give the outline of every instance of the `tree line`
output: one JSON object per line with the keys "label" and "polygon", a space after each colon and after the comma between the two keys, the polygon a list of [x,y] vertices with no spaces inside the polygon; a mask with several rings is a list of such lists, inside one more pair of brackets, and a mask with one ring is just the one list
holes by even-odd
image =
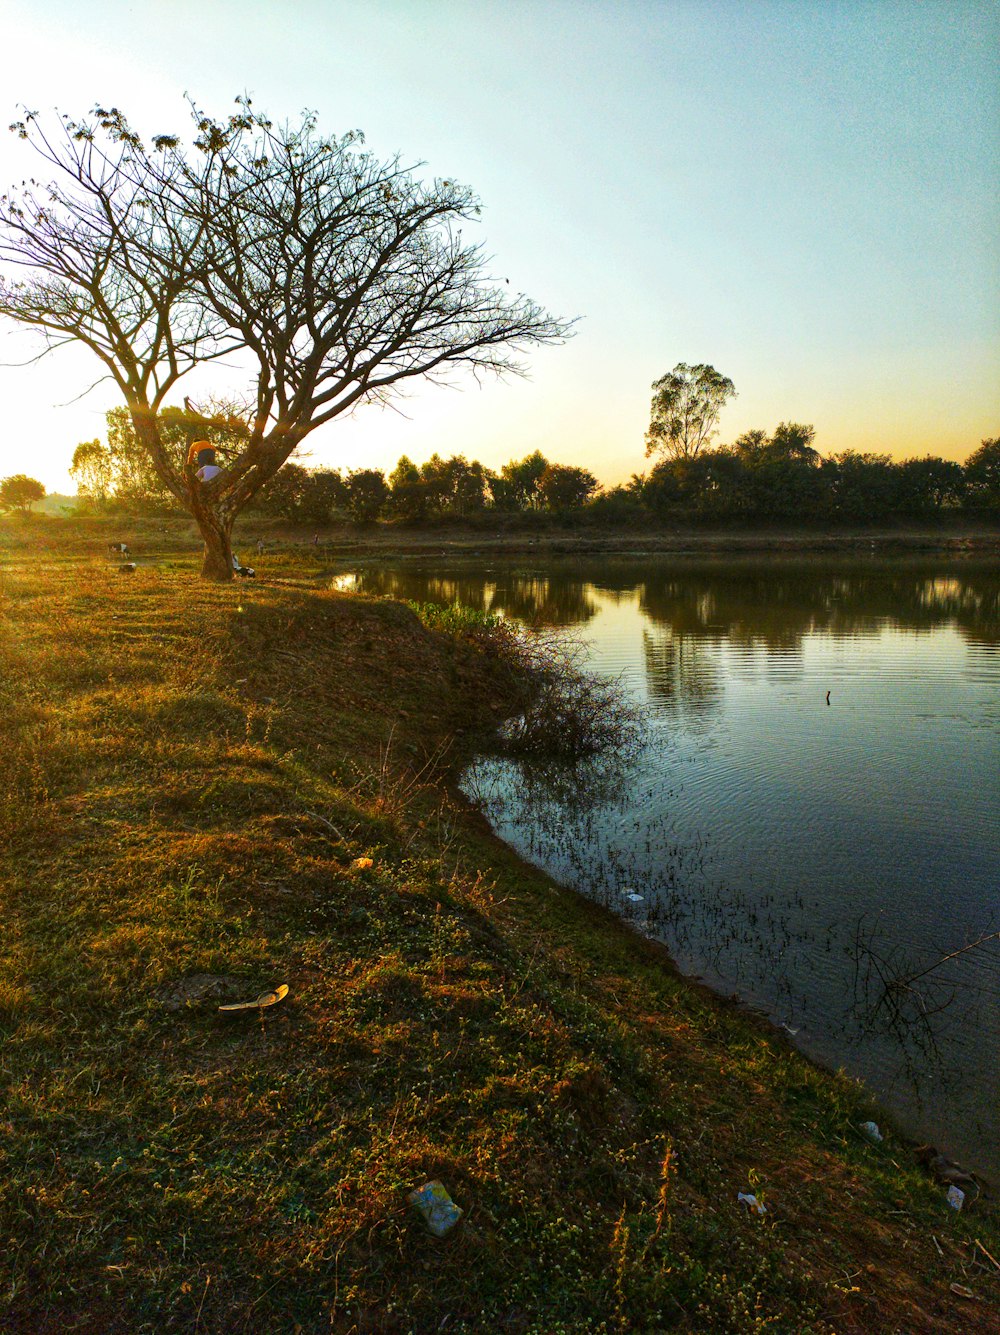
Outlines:
{"label": "tree line", "polygon": [[[886,454],[844,451],[823,457],[816,448],[813,426],[783,421],[772,431],[751,429],[724,446],[675,451],[623,485],[603,490],[589,469],[550,462],[539,449],[495,471],[462,455],[434,455],[420,466],[404,455],[389,473],[370,467],[345,472],[288,461],[250,504],[252,513],[294,523],[320,525],[339,520],[369,523],[381,520],[416,523],[469,518],[488,513],[542,513],[619,523],[645,519],[873,521],[957,512],[1000,512],[1000,438],[984,440],[963,464],[932,456],[894,461]],[[151,465],[125,408],[109,411],[107,438],[78,445],[71,467],[83,508],[106,512],[165,512],[179,507]],[[243,428],[238,418],[220,412],[206,431],[222,455],[237,446]],[[160,430],[165,439],[185,434],[183,413],[167,409]]]}
{"label": "tree line", "polygon": [[[496,472],[459,454],[446,458],[436,454],[419,466],[404,455],[389,474],[374,468],[361,468],[345,472],[288,461],[249,504],[251,513],[306,524],[322,524],[338,518],[366,523],[385,518],[414,522],[444,518],[466,518],[488,510],[552,512],[579,509],[600,490],[596,477],[586,469],[551,463],[537,450],[520,460],[512,460]],[[107,412],[107,441],[97,439],[77,445],[70,467],[83,510],[110,513],[166,513],[180,508],[155,471],[124,407]],[[203,430],[223,459],[238,447],[245,428],[237,416],[219,411]],[[187,428],[183,411],[167,409],[161,416],[160,433],[167,442],[182,443]]]}
{"label": "tree line", "polygon": [[731,444],[658,461],[647,475],[638,476],[616,493],[619,502],[635,504],[652,515],[723,521],[766,520],[873,522],[900,517],[924,517],[960,511],[1000,513],[1000,438],[986,439],[963,464],[934,456],[895,461],[886,453],[846,450],[822,457],[813,446],[815,432],[810,425],[783,422],[772,432],[753,430],[744,433]]}
{"label": "tree line", "polygon": [[846,450],[823,458],[816,449],[813,425],[781,421],[773,431],[751,428],[728,445],[711,448],[722,407],[737,394],[733,382],[710,365],[680,363],[654,383],[645,453],[658,458],[649,475],[636,476],[621,492],[618,503],[633,503],[654,514],[729,521],[750,520],[878,521],[900,516],[927,516],[964,507],[989,510],[1000,507],[1000,439],[986,439],[963,465],[935,456],[894,461],[887,454]]}

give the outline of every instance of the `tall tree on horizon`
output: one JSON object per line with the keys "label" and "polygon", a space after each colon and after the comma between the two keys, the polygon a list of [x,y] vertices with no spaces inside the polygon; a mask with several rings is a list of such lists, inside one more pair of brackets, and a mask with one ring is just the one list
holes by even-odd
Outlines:
{"label": "tall tree on horizon", "polygon": [[719,415],[726,402],[736,394],[733,382],[708,364],[689,365],[680,363],[654,383],[649,427],[646,434],[646,456],[657,454],[665,458],[694,458],[715,436]]}

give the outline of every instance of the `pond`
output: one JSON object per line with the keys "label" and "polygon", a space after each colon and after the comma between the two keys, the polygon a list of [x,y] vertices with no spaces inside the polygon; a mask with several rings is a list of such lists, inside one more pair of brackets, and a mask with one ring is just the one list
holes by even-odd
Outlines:
{"label": "pond", "polygon": [[553,786],[508,761],[482,759],[462,779],[501,836],[560,880],[609,905],[667,944],[681,969],[765,1012],[814,1058],[864,1079],[906,1130],[995,1179],[1000,1167],[1000,939],[1000,901],[1000,566],[980,559],[717,558],[425,561],[355,570],[339,580],[364,592],[499,611],[581,641],[589,670],[616,677],[645,717],[644,740],[634,753]]}

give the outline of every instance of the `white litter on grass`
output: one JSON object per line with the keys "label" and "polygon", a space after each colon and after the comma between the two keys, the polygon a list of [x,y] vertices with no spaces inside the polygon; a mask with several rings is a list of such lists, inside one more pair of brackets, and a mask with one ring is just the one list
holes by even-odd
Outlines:
{"label": "white litter on grass", "polygon": [[946,1198],[949,1204],[957,1211],[961,1210],[965,1200],[965,1193],[958,1187],[952,1184],[949,1188],[946,1194]]}
{"label": "white litter on grass", "polygon": [[868,1121],[861,1124],[859,1129],[868,1139],[875,1143],[881,1143],[884,1138],[877,1124],[872,1121]]}
{"label": "white litter on grass", "polygon": [[739,1192],[737,1198],[738,1202],[742,1203],[753,1209],[761,1216],[767,1212],[763,1203],[759,1202],[754,1194],[750,1194]]}

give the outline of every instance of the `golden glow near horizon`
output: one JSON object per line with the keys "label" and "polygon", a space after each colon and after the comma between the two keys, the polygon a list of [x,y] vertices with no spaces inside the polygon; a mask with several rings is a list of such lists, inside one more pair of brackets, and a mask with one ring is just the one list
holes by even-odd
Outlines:
{"label": "golden glow near horizon", "polygon": [[[821,454],[849,449],[962,460],[1000,428],[1000,253],[995,204],[1000,165],[998,92],[992,69],[1000,11],[990,0],[921,4],[877,0],[826,6],[732,0],[605,0],[580,9],[558,0],[527,0],[516,8],[488,0],[472,9],[456,0],[298,1],[291,13],[270,4],[173,0],[168,11],[102,0],[85,28],[69,0],[7,0],[6,125],[22,105],[82,115],[100,99],[122,107],[145,134],[184,127],[187,90],[209,111],[223,115],[240,90],[279,120],[312,106],[324,131],[364,128],[370,149],[469,182],[484,200],[483,222],[468,226],[495,259],[496,272],[560,315],[582,317],[570,344],[531,355],[525,381],[416,387],[394,409],[366,408],[310,437],[306,464],[391,469],[400,456],[461,453],[494,468],[537,449],[556,462],[587,466],[608,486],[648,467],[642,451],[652,382],[679,361],[711,363],[734,381],[739,395],[722,413],[719,441],[787,419],[814,423]],[[75,490],[66,470],[76,444],[104,433],[104,412],[120,400],[107,382],[85,393],[102,370],[96,360],[74,348],[27,367],[0,366],[6,417],[0,476],[26,471],[52,490]],[[37,168],[10,135],[0,135],[0,190]],[[0,362],[24,362],[36,345],[10,326],[0,328]]]}

